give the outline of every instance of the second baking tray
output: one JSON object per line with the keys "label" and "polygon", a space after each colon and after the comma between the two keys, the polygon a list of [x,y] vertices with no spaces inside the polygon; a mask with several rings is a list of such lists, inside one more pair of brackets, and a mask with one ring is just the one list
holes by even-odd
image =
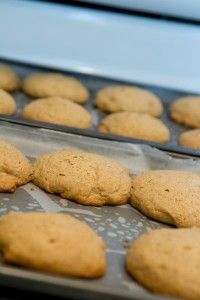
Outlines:
{"label": "second baking tray", "polygon": [[[33,126],[46,128],[69,132],[76,134],[93,137],[96,137],[104,139],[135,143],[139,142],[153,146],[163,150],[196,156],[200,156],[200,150],[195,150],[188,148],[181,147],[177,145],[177,139],[181,133],[187,129],[184,127],[175,123],[169,118],[168,113],[170,103],[176,99],[183,96],[187,96],[187,93],[164,88],[147,85],[143,85],[132,82],[119,81],[92,75],[78,73],[52,69],[28,64],[13,62],[6,60],[0,60],[0,62],[5,62],[16,71],[20,78],[24,78],[28,75],[38,72],[40,73],[45,72],[61,72],[68,75],[73,76],[81,81],[88,89],[90,93],[90,97],[88,101],[85,105],[92,115],[93,125],[91,129],[80,129],[64,126],[57,125],[29,120],[20,119],[20,113],[23,107],[31,101],[31,99],[20,91],[13,93],[17,103],[17,113],[13,116],[0,116],[0,120],[8,120],[13,123],[24,124]],[[145,141],[114,135],[101,133],[96,131],[96,127],[106,114],[100,111],[93,106],[93,101],[98,90],[106,86],[113,85],[120,85],[125,84],[141,87],[151,91],[160,97],[164,107],[164,112],[161,119],[162,119],[169,129],[171,134],[171,139],[169,143],[165,145],[152,142]]]}
{"label": "second baking tray", "polygon": [[[124,299],[145,299],[147,300],[164,299],[168,298],[156,296],[147,291],[137,284],[127,273],[124,266],[124,260],[127,244],[138,237],[142,233],[153,229],[165,227],[167,226],[151,220],[140,213],[130,205],[94,207],[90,206],[84,206],[62,198],[58,195],[48,194],[31,183],[20,187],[13,193],[0,193],[0,215],[6,214],[11,211],[23,212],[28,211],[41,211],[60,212],[67,213],[89,224],[104,240],[106,244],[107,266],[107,271],[105,276],[99,279],[92,280],[78,279],[73,279],[45,274],[45,273],[34,271],[29,271],[21,267],[9,266],[0,262],[0,284],[29,290],[47,293],[68,298],[101,300],[102,298],[111,300]],[[141,145],[110,141],[86,137],[44,129],[37,128],[18,125],[0,121],[0,138],[5,139],[15,145],[27,156],[32,160],[46,153],[64,148],[74,148],[107,156],[120,162],[129,168],[130,174],[134,175],[146,169],[176,169],[198,171],[200,167],[200,160],[192,158],[186,159],[174,158],[158,150],[146,145]]]}

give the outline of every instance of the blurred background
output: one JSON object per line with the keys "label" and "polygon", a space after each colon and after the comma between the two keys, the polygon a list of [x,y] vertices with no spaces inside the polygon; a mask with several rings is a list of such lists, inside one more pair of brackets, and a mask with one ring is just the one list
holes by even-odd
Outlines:
{"label": "blurred background", "polygon": [[5,0],[0,0],[0,57],[55,67],[65,70],[73,70],[85,73],[103,75],[103,76],[134,81],[195,92],[200,92],[199,78],[200,74],[200,63],[198,58],[200,51],[200,29],[199,25],[200,15],[200,2],[196,0],[170,0],[166,1],[160,0],[121,0],[54,1]]}

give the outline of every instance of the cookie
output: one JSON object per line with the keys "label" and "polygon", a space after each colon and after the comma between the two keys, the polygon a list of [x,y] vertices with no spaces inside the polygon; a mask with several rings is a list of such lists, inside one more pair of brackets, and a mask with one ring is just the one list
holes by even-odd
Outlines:
{"label": "cookie", "polygon": [[145,215],[158,221],[174,225],[178,227],[187,227],[200,226],[200,207],[199,203],[200,187],[200,174],[186,171],[168,170],[155,170],[153,171],[146,171],[137,176],[133,177],[132,181],[131,198],[131,204]]}
{"label": "cookie", "polygon": [[62,97],[75,102],[82,104],[86,102],[89,96],[87,89],[76,79],[72,77],[57,73],[47,73],[45,74],[34,74],[27,77],[22,84],[22,88],[25,93],[35,98],[56,97]]}
{"label": "cookie", "polygon": [[130,112],[120,112],[114,113],[109,115],[103,119],[97,130],[101,132],[124,136],[134,138],[163,143],[169,142],[170,134],[168,129],[162,121],[149,115],[145,114]]}
{"label": "cookie", "polygon": [[16,111],[16,105],[15,101],[12,96],[2,89],[0,89],[0,114],[10,115],[15,113]]}
{"label": "cookie", "polygon": [[93,278],[102,276],[105,272],[106,267],[105,252],[105,248],[104,243],[100,237],[98,237],[94,230],[90,228],[87,224],[67,214],[55,213],[32,212],[30,213],[11,213],[0,218],[0,248],[3,255],[3,260],[7,263],[22,266],[29,268],[57,274],[65,276]]}
{"label": "cookie", "polygon": [[200,128],[200,96],[192,96],[188,97],[184,97],[179,99],[172,103],[170,107],[170,117],[176,122],[192,128]]}
{"label": "cookie", "polygon": [[36,160],[34,164],[34,183],[46,191],[52,193],[58,193],[64,198],[69,199],[84,205],[88,205],[101,206],[106,204],[115,205],[123,204],[127,203],[130,195],[131,181],[127,169],[115,161],[99,155],[75,150],[65,149],[45,155]]}
{"label": "cookie", "polygon": [[200,268],[199,264],[200,242],[200,228],[193,228],[191,229],[161,229],[152,231],[144,234],[131,244],[126,255],[126,267],[129,273],[141,284],[148,289],[155,293],[187,299],[200,300]]}
{"label": "cookie", "polygon": [[200,129],[192,129],[194,130],[190,130],[183,133],[179,136],[178,144],[182,146],[191,148],[196,149],[200,149]]}
{"label": "cookie", "polygon": [[8,66],[0,63],[0,89],[7,90],[5,91],[11,92],[15,90],[19,87],[19,79],[13,70]]}
{"label": "cookie", "polygon": [[14,192],[17,186],[23,185],[24,184],[31,180],[32,176],[32,167],[28,160],[17,148],[3,140],[0,139],[0,192]]}
{"label": "cookie", "polygon": [[111,86],[104,88],[97,93],[95,101],[95,105],[101,110],[110,113],[124,111],[143,113],[151,115],[155,117],[159,117],[163,111],[163,107],[161,102],[159,98],[154,94],[150,92],[140,88],[128,86]]}
{"label": "cookie", "polygon": [[23,112],[22,110],[21,116],[26,119],[30,119],[40,121],[49,122],[49,123],[65,125],[74,127],[83,128],[89,128],[92,124],[91,120],[91,116],[87,110],[81,106],[66,99],[57,97],[48,98],[40,99],[33,101],[24,107]]}

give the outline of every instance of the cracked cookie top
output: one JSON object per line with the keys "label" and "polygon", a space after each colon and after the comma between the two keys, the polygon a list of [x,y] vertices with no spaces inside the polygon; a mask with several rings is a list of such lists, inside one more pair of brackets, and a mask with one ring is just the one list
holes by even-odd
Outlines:
{"label": "cracked cookie top", "polygon": [[57,213],[35,212],[29,213],[11,213],[0,218],[0,248],[5,262],[29,268],[62,275],[67,276],[93,278],[102,276],[105,273],[106,267],[105,246],[103,240],[96,234],[94,230],[85,223],[67,214]]}
{"label": "cracked cookie top", "polygon": [[198,228],[182,229],[163,229],[153,230],[147,233],[143,234],[136,240],[132,242],[128,249],[125,261],[126,267],[131,276],[142,285],[155,293],[177,297],[182,299],[199,300],[200,298],[200,288],[199,265],[200,239],[200,229]]}
{"label": "cracked cookie top", "polygon": [[17,186],[22,185],[26,183],[31,180],[32,176],[32,167],[28,160],[17,148],[3,140],[0,140],[0,192],[14,192]]}
{"label": "cracked cookie top", "polygon": [[33,101],[25,106],[21,114],[22,118],[29,119],[40,121],[49,122],[49,123],[65,125],[80,128],[89,128],[92,124],[91,116],[89,112],[85,108],[78,104],[66,99],[58,97],[51,97],[47,98],[43,98]]}
{"label": "cracked cookie top", "polygon": [[119,135],[134,138],[163,143],[168,143],[170,139],[170,134],[169,130],[166,126],[161,120],[151,116],[147,114],[131,112],[116,112],[118,113],[113,113],[105,117],[101,122],[97,129],[98,131],[107,133],[111,133],[115,135]]}
{"label": "cracked cookie top", "polygon": [[171,170],[153,170],[151,171],[146,171],[134,177],[132,181],[131,198],[131,204],[147,216],[159,221],[177,226],[178,227],[187,227],[200,226],[200,208],[199,204],[200,186],[200,174],[187,171]]}
{"label": "cracked cookie top", "polygon": [[37,73],[29,76],[23,81],[22,88],[25,93],[35,98],[50,97],[62,97],[75,102],[82,104],[86,102],[89,96],[88,90],[84,87],[82,83],[75,78],[58,73],[53,73],[37,74]]}
{"label": "cracked cookie top", "polygon": [[127,111],[132,112],[145,113],[153,116],[158,117],[162,114],[163,110],[163,106],[158,96],[149,91],[137,87],[129,86],[125,86],[109,86],[102,89],[98,91],[95,101],[95,105],[101,110],[110,113],[114,112]]}
{"label": "cracked cookie top", "polygon": [[19,87],[19,83],[20,83],[19,79],[15,73],[10,67],[5,64],[0,64],[0,88],[9,92],[11,92],[15,90]]}
{"label": "cracked cookie top", "polygon": [[12,96],[2,89],[0,89],[0,113],[3,114],[10,115],[15,113],[16,111],[16,104],[14,98]]}
{"label": "cracked cookie top", "polygon": [[59,151],[42,156],[34,162],[34,183],[48,192],[53,193],[58,193],[64,198],[72,200],[85,205],[91,205],[100,206],[108,204],[111,205],[117,205],[127,203],[130,195],[131,180],[128,173],[128,170],[117,162],[108,158],[95,154],[73,150],[65,149],[60,151]]}

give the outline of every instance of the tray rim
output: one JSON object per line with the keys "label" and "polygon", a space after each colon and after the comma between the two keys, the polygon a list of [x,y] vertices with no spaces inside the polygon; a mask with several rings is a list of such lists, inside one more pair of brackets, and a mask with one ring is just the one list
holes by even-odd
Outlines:
{"label": "tray rim", "polygon": [[87,76],[91,78],[101,79],[103,80],[110,81],[114,81],[120,84],[128,84],[141,86],[145,86],[155,88],[159,88],[171,91],[177,92],[194,94],[199,95],[199,93],[197,92],[191,92],[191,90],[184,90],[184,92],[181,88],[167,87],[160,85],[154,85],[154,84],[138,82],[134,80],[130,80],[115,78],[109,76],[101,75],[97,73],[91,73],[86,70],[83,69],[78,71],[79,70],[72,70],[74,69],[63,67],[65,68],[53,66],[48,66],[45,62],[44,64],[35,62],[29,62],[26,60],[16,58],[12,58],[1,55],[0,56],[0,63],[10,64],[11,63],[16,64],[22,67],[40,68],[44,71],[48,71],[52,72],[52,71],[56,72],[69,73],[80,76]]}
{"label": "tray rim", "polygon": [[[131,294],[131,292],[121,291],[116,291],[109,287],[100,288],[94,283],[91,288],[91,280],[87,280],[62,277],[45,273],[23,269],[18,269],[12,266],[12,273],[11,275],[9,270],[11,267],[7,266],[0,266],[0,285],[15,288],[22,289],[28,291],[40,292],[46,294],[53,294],[56,296],[64,297],[66,300],[69,297],[73,297],[73,299],[79,299],[74,297],[81,292],[81,299],[94,299],[93,297],[97,297],[96,299],[99,300],[103,298],[109,300],[118,300],[122,299],[129,300],[160,300],[177,299],[175,298],[169,298],[165,296],[155,294],[144,296],[139,295],[139,291],[137,295]],[[88,293],[84,294],[85,290]]]}
{"label": "tray rim", "polygon": [[180,147],[180,149],[173,145],[168,145],[137,139],[120,136],[115,136],[115,135],[98,132],[88,129],[82,129],[71,127],[53,124],[38,121],[28,120],[21,119],[15,116],[6,116],[0,114],[0,121],[7,122],[13,124],[21,125],[30,127],[35,128],[61,132],[66,133],[82,136],[93,138],[101,139],[111,141],[126,143],[147,145],[165,152],[172,155],[179,155],[187,157],[200,158],[200,150],[197,150],[189,148]]}

